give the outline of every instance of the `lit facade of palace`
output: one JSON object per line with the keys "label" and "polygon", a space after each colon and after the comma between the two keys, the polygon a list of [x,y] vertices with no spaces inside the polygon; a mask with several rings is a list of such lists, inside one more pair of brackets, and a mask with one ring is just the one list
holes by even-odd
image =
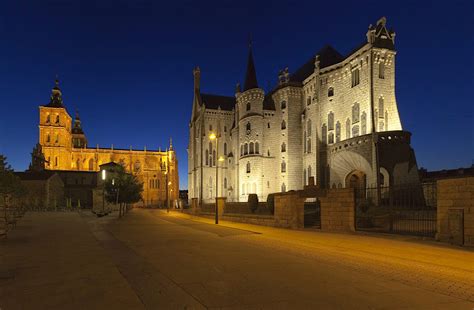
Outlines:
{"label": "lit facade of palace", "polygon": [[[238,83],[234,97],[201,93],[201,72],[199,68],[194,69],[194,94],[188,150],[188,175],[189,197],[213,202],[217,183],[220,195],[232,201],[246,201],[249,193],[256,193],[260,200],[266,200],[268,194],[302,189],[313,177],[317,186],[328,187],[368,186],[379,183],[383,185],[417,182],[417,167],[414,153],[410,146],[410,134],[402,130],[395,94],[395,32],[386,28],[386,18],[381,18],[375,26],[370,25],[363,43],[345,57],[330,46],[324,47],[293,73],[286,68],[280,71],[277,85],[268,93],[259,87],[252,53],[249,49],[246,77],[242,89]],[[225,161],[219,164],[219,180],[215,180],[216,157],[225,156]],[[219,136],[219,148],[216,153],[215,142],[209,139],[210,132],[217,132]]]}
{"label": "lit facade of palace", "polygon": [[[143,184],[144,190],[142,194],[143,202],[137,205],[164,205],[167,199],[166,192],[167,188],[170,201],[178,199],[179,191],[178,161],[171,142],[168,151],[121,149],[110,148],[88,147],[87,139],[81,125],[80,117],[76,112],[74,123],[63,102],[61,91],[56,80],[56,85],[52,90],[51,98],[49,103],[39,107],[39,143],[46,161],[44,169],[53,170],[99,171],[99,166],[110,162],[121,163],[127,171],[136,175]],[[168,180],[169,187],[165,186]]]}

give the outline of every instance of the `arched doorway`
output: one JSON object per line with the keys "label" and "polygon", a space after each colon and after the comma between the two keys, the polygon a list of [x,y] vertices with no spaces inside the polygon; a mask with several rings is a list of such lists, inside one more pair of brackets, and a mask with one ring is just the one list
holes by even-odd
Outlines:
{"label": "arched doorway", "polygon": [[347,175],[345,180],[346,188],[366,188],[366,175],[363,171],[355,170]]}

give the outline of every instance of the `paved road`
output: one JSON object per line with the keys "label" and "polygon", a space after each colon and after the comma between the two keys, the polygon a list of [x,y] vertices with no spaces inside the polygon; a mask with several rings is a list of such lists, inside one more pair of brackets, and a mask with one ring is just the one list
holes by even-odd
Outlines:
{"label": "paved road", "polygon": [[474,252],[413,238],[322,233],[311,231],[296,231],[225,222],[216,227],[211,220],[190,217],[179,213],[167,213],[156,210],[134,210],[120,221],[111,217],[98,219],[86,213],[29,213],[7,240],[0,241],[0,309],[176,309],[231,308],[259,309],[263,308],[354,309],[474,309]]}

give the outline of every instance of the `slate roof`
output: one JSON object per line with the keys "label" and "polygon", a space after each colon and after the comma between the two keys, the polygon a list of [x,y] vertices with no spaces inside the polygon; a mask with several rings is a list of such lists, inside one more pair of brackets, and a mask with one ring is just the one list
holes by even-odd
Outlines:
{"label": "slate roof", "polygon": [[205,104],[206,108],[213,109],[218,109],[219,107],[223,110],[231,111],[235,108],[236,101],[235,97],[217,95],[209,94],[205,94],[201,93],[200,95],[202,104]]}
{"label": "slate roof", "polygon": [[251,89],[258,88],[255,65],[253,59],[252,51],[250,47],[249,49],[248,60],[247,64],[247,68],[244,85],[243,91],[245,91]]}

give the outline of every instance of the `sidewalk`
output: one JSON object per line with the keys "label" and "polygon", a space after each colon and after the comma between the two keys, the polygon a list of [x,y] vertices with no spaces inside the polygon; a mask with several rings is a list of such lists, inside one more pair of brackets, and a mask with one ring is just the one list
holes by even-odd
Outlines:
{"label": "sidewalk", "polygon": [[0,310],[18,309],[143,309],[143,305],[123,278],[102,247],[100,247],[87,225],[77,212],[28,212],[19,222],[16,228],[9,234],[8,239],[0,240]]}

